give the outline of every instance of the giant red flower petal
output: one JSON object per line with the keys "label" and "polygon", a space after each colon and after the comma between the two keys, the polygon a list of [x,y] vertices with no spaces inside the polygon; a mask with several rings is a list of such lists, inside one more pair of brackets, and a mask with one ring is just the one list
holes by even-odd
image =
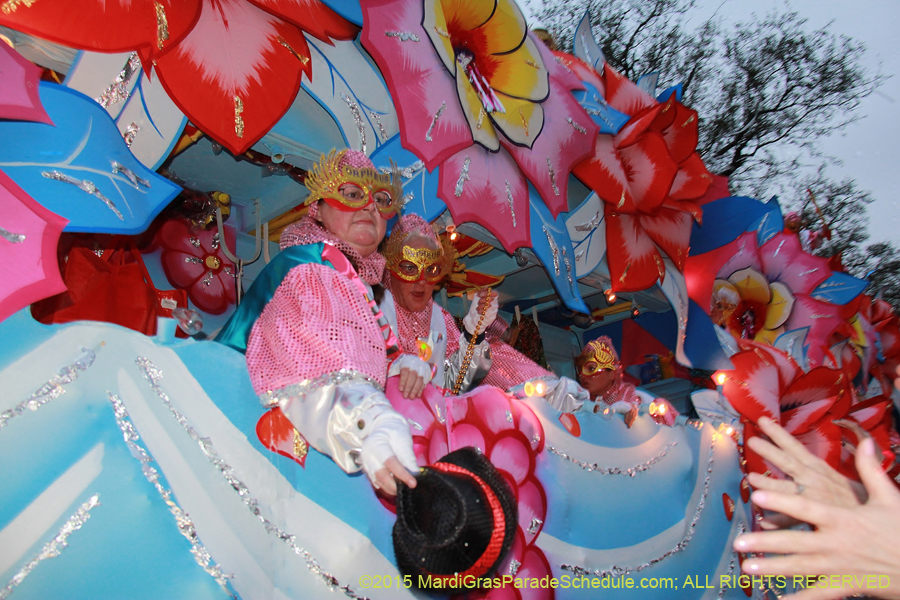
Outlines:
{"label": "giant red flower petal", "polygon": [[698,116],[697,112],[684,106],[670,97],[673,106],[670,122],[665,125],[658,119],[654,126],[664,125],[658,129],[665,139],[670,152],[676,162],[681,163],[696,151],[698,140]]}
{"label": "giant red flower petal", "polygon": [[200,14],[201,0],[108,0],[101,2],[94,0],[44,0],[30,3],[7,2],[0,14],[0,24],[54,42],[70,47],[108,53],[116,53],[142,49],[150,58],[162,54],[179,42],[195,24]]}
{"label": "giant red flower petal", "polygon": [[656,246],[643,229],[639,216],[616,213],[607,204],[606,217],[606,232],[607,246],[617,251],[607,253],[612,290],[616,292],[641,291],[650,287],[665,274],[662,258]]}
{"label": "giant red flower petal", "polygon": [[303,34],[294,26],[242,0],[205,0],[200,18],[191,31],[177,46],[157,60],[157,71],[160,81],[175,103],[199,128],[235,153],[240,154],[266,134],[289,108],[299,90],[303,73],[311,76],[308,46]]}
{"label": "giant red flower petal", "polygon": [[840,465],[841,446],[840,440],[841,436],[840,428],[829,421],[823,421],[818,423],[816,427],[808,432],[797,436],[799,441],[813,454],[822,459],[835,469]]}
{"label": "giant red flower petal", "polygon": [[672,260],[679,271],[683,270],[689,247],[693,218],[690,214],[666,208],[662,208],[651,215],[638,215],[640,223],[646,233],[655,244]]}
{"label": "giant red flower petal", "polygon": [[673,201],[696,200],[702,198],[707,192],[713,180],[705,165],[697,153],[693,153],[678,165],[678,170],[669,191],[669,200]]}
{"label": "giant red flower petal", "polygon": [[841,391],[842,372],[825,367],[818,367],[802,375],[792,382],[782,395],[780,403],[782,416],[781,421],[786,430],[797,437],[812,430],[833,405]]}
{"label": "giant red flower petal", "polygon": [[735,354],[731,358],[734,369],[726,372],[727,377],[723,386],[723,392],[731,404],[744,418],[756,424],[763,415],[777,421],[780,416],[780,398],[784,388],[783,377],[777,365],[761,353],[751,350],[747,350]]}
{"label": "giant red flower petal", "polygon": [[657,104],[656,100],[641,89],[634,83],[606,63],[603,69],[603,78],[606,90],[606,99],[609,105],[618,111],[630,116],[635,115],[642,110],[653,106]]}
{"label": "giant red flower petal", "polygon": [[359,32],[359,28],[339,15],[319,0],[247,0],[258,7],[291,23],[317,38],[330,44],[331,39],[346,40],[354,39]]}

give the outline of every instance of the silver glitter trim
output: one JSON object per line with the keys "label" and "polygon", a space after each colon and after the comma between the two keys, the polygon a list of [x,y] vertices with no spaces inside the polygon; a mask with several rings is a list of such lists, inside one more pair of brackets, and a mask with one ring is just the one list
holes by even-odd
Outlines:
{"label": "silver glitter trim", "polygon": [[408,422],[410,426],[417,430],[422,431],[424,431],[424,429],[420,424],[415,421],[411,419],[407,418],[407,422]]}
{"label": "silver glitter trim", "polygon": [[360,151],[366,154],[366,146],[367,144],[364,125],[358,104],[354,100],[344,93],[342,91],[341,96],[342,100],[347,104],[349,109],[353,116],[360,138]]}
{"label": "silver glitter trim", "polygon": [[218,250],[218,249],[220,245],[220,235],[218,231],[216,231],[213,236],[211,242],[211,248],[213,251]]}
{"label": "silver glitter trim", "polygon": [[718,433],[712,432],[707,469],[703,485],[703,490],[699,499],[695,513],[687,529],[685,536],[671,549],[660,556],[640,565],[625,567],[614,565],[608,569],[592,569],[582,566],[562,564],[560,569],[572,572],[578,576],[593,576],[601,578],[612,577],[616,578],[627,575],[633,572],[639,572],[654,566],[687,548],[694,534],[697,524],[705,506],[708,495],[711,476],[714,464],[714,455],[715,445],[718,439]]}
{"label": "silver glitter trim", "polygon": [[464,183],[470,179],[469,172],[470,159],[467,155],[457,181],[454,193],[457,198],[458,198],[462,195]]}
{"label": "silver glitter trim", "polygon": [[[419,173],[425,166],[423,161],[420,160],[415,162],[407,167],[399,169],[399,172],[402,177],[406,179],[410,179]],[[389,174],[393,171],[388,167],[383,167],[378,170],[384,174]]]}
{"label": "silver glitter trim", "polygon": [[0,227],[0,236],[6,240],[11,243],[20,243],[26,240],[26,236],[23,234],[19,234],[13,233],[2,227]]}
{"label": "silver glitter trim", "polygon": [[774,250],[773,256],[777,256],[782,248],[786,242],[786,240],[782,240],[779,244],[775,251]]}
{"label": "silver glitter trim", "polygon": [[234,278],[236,277],[236,276],[231,267],[225,265],[222,269],[223,272],[228,275]]}
{"label": "silver glitter trim", "polygon": [[131,420],[127,410],[119,397],[111,392],[106,392],[113,407],[117,424],[122,432],[125,441],[131,453],[141,464],[142,471],[145,477],[157,491],[169,509],[175,520],[178,529],[181,534],[191,544],[191,551],[196,561],[209,575],[213,577],[226,593],[236,600],[237,596],[228,589],[228,579],[234,576],[223,573],[219,566],[215,563],[208,551],[200,541],[192,520],[173,499],[173,493],[162,484],[159,473],[152,465],[154,460],[145,447],[140,444],[140,436]]}
{"label": "silver glitter trim", "polygon": [[203,264],[203,260],[197,257],[191,256],[185,256],[184,258],[184,262],[194,264]]}
{"label": "silver glitter trim", "polygon": [[269,391],[260,395],[260,401],[263,406],[268,408],[278,406],[280,401],[304,395],[328,385],[334,384],[339,385],[345,383],[366,383],[383,392],[383,387],[377,380],[357,371],[348,369],[342,369],[337,371],[324,374],[314,379],[309,379],[275,390]]}
{"label": "silver glitter trim", "polygon": [[0,413],[0,429],[4,428],[10,419],[21,414],[26,410],[34,411],[65,393],[64,386],[77,380],[81,373],[87,370],[94,362],[97,354],[92,350],[82,347],[83,354],[73,363],[60,369],[57,374],[45,383],[27,399],[19,403],[13,408]]}
{"label": "silver glitter trim", "polygon": [[201,283],[208,287],[211,283],[214,275],[212,271],[210,269],[206,274]]}
{"label": "silver glitter trim", "polygon": [[530,525],[528,529],[529,534],[533,534],[537,533],[543,523],[543,520],[533,517]]}
{"label": "silver glitter trim", "polygon": [[134,187],[138,189],[142,186],[148,188],[152,187],[149,181],[138,176],[128,168],[115,161],[111,161],[112,169],[113,174],[123,173],[125,176]]}
{"label": "silver glitter trim", "polygon": [[509,423],[513,423],[514,422],[512,413],[510,410],[506,410],[506,419]]}
{"label": "silver glitter trim", "polygon": [[72,184],[82,190],[96,197],[106,204],[116,215],[120,220],[124,221],[124,217],[112,200],[105,197],[96,186],[94,183],[86,180],[78,180],[56,170],[47,172],[47,171],[42,172],[42,176],[49,179],[60,181]]}
{"label": "silver glitter trim", "polygon": [[562,249],[563,260],[566,268],[567,276],[567,280],[571,289],[574,289],[574,283],[572,275],[572,266],[568,256],[567,250],[564,246]]}
{"label": "silver glitter trim", "polygon": [[133,122],[128,125],[123,133],[123,139],[127,147],[131,148],[134,141],[141,128],[137,123]]}
{"label": "silver glitter trim", "polygon": [[196,237],[195,236],[191,236],[188,241],[193,247],[198,249],[201,248],[201,244],[200,240]]}
{"label": "silver glitter trim", "polygon": [[546,226],[542,226],[542,229],[547,239],[550,246],[551,251],[553,259],[555,275],[560,276],[561,272],[560,267],[559,254],[559,250],[557,245],[550,234]]}
{"label": "silver glitter trim", "polygon": [[514,207],[514,201],[509,181],[507,179],[506,184],[506,190],[508,206],[511,214],[513,227],[516,227],[516,219]]}
{"label": "silver glitter trim", "polygon": [[575,231],[584,232],[593,231],[591,230],[595,229],[602,219],[600,211],[597,211],[594,217],[590,220],[578,225],[573,226]]}
{"label": "silver glitter trim", "polygon": [[446,109],[446,102],[442,102],[441,106],[433,117],[432,121],[425,135],[425,140],[429,142],[433,141],[432,132],[438,120]]}
{"label": "silver glitter trim", "polygon": [[433,405],[435,409],[435,413],[438,420],[441,424],[445,424],[445,418],[442,413],[441,408],[438,404]]}
{"label": "silver glitter trim", "polygon": [[403,32],[385,31],[385,35],[388,37],[398,38],[397,39],[402,42],[408,41],[419,42],[420,38],[414,33],[408,32]]}
{"label": "silver glitter trim", "polygon": [[103,107],[106,108],[128,99],[130,95],[127,89],[128,85],[134,74],[141,69],[141,64],[137,52],[133,52],[122,70],[117,76],[114,82],[108,86],[106,90],[95,101]]}
{"label": "silver glitter trim", "polygon": [[578,123],[574,121],[571,117],[567,117],[566,122],[570,124],[575,130],[582,134],[587,134],[587,130],[582,126]]}
{"label": "silver glitter trim", "polygon": [[[735,570],[737,556],[737,552],[732,552],[732,554],[728,570],[726,574],[727,579],[730,580]],[[728,589],[731,589],[727,586],[720,586],[717,598],[721,600]],[[745,531],[745,527],[742,521],[738,525],[737,535],[742,535]]]}
{"label": "silver glitter trim", "polygon": [[14,590],[43,560],[58,557],[62,550],[66,548],[68,544],[67,540],[70,535],[81,528],[89,520],[91,510],[100,505],[99,494],[95,494],[81,505],[62,527],[57,535],[43,547],[40,553],[19,570],[10,580],[4,588],[0,589],[0,600],[4,600],[10,596]]}
{"label": "silver glitter trim", "polygon": [[[606,112],[601,110],[589,108],[584,108],[584,111],[589,115],[598,117],[612,130],[616,130],[616,124],[608,118]],[[608,108],[608,103],[601,96],[594,95],[593,97],[595,101]]]}
{"label": "silver glitter trim", "polygon": [[555,196],[560,196],[560,191],[556,183],[555,176],[555,171],[551,162],[551,158],[547,157],[547,163],[551,185]]}
{"label": "silver glitter trim", "polygon": [[138,357],[135,361],[150,386],[178,422],[198,445],[207,458],[219,471],[248,508],[264,526],[267,532],[286,544],[305,561],[307,568],[314,574],[319,576],[332,591],[339,589],[348,597],[357,600],[370,600],[366,597],[357,595],[348,585],[343,585],[333,576],[324,570],[310,553],[296,544],[296,536],[283,530],[262,515],[257,501],[243,482],[234,475],[232,467],[219,457],[210,439],[201,437],[182,414],[172,405],[171,400],[158,384],[164,375],[151,361],[143,357]]}
{"label": "silver glitter trim", "polygon": [[668,453],[671,448],[677,445],[677,442],[670,442],[662,452],[647,461],[634,466],[623,469],[619,467],[611,467],[607,468],[601,467],[596,463],[588,463],[568,455],[552,446],[547,446],[547,450],[552,454],[560,457],[572,463],[589,472],[595,472],[601,475],[626,475],[633,477],[638,473],[647,471],[654,465],[661,461]]}
{"label": "silver glitter trim", "polygon": [[369,116],[375,121],[378,126],[382,141],[386,141],[388,138],[385,128],[380,119],[380,117],[375,111],[370,111]]}
{"label": "silver glitter trim", "polygon": [[510,561],[508,573],[512,576],[516,575],[521,564],[519,561],[514,559]]}
{"label": "silver glitter trim", "polygon": [[534,434],[532,438],[532,442],[538,444],[536,443],[540,443],[541,439],[539,435],[538,434]]}

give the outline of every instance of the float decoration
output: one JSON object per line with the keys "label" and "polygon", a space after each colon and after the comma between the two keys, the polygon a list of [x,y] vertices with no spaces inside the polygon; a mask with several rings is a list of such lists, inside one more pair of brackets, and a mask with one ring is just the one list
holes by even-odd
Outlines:
{"label": "float decoration", "polygon": [[275,2],[268,0],[201,0],[154,2],[147,0],[128,2],[122,0],[102,4],[78,0],[57,2],[51,1],[12,10],[0,17],[1,24],[72,47],[107,52],[137,51],[143,64],[154,64],[157,76],[173,101],[194,124],[235,153],[241,153],[262,137],[286,111],[297,94],[303,73],[311,77],[310,53],[303,31],[321,39],[351,39],[359,31],[320,2]]}
{"label": "float decoration", "polygon": [[4,173],[0,171],[0,203],[4,207],[0,219],[0,321],[36,301],[64,292],[66,287],[60,274],[58,263],[55,259],[58,241],[66,223],[65,219],[41,206]]}
{"label": "float decoration", "polygon": [[0,146],[0,167],[33,198],[50,210],[69,220],[65,231],[132,234],[143,232],[153,219],[180,191],[179,187],[145,167],[130,153],[117,128],[106,112],[94,101],[78,92],[56,84],[44,82],[40,84],[41,100],[56,126],[39,123],[0,121],[0,139],[16,139],[17,143]]}
{"label": "float decoration", "polygon": [[403,145],[423,160],[429,172],[440,166],[439,195],[458,222],[473,221],[486,227],[509,252],[528,244],[528,216],[526,178],[535,185],[554,217],[567,208],[567,178],[572,166],[587,155],[597,130],[568,92],[580,87],[576,79],[554,60],[551,53],[527,31],[523,15],[510,0],[501,0],[495,11],[493,2],[477,8],[428,0],[423,4],[416,0],[377,0],[363,2],[364,24],[362,41],[382,70],[396,103]]}
{"label": "float decoration", "polygon": [[[193,226],[185,219],[171,219],[162,225],[156,236],[156,241],[162,248],[162,266],[169,283],[177,288],[186,290],[191,302],[204,312],[214,315],[222,314],[236,302],[235,276],[237,271],[234,264],[223,254],[219,231],[215,228],[206,229]],[[232,228],[224,227],[225,243],[231,247],[235,246],[235,234]]]}
{"label": "float decoration", "polygon": [[0,119],[18,120],[38,122],[52,125],[50,118],[42,106],[38,88],[42,70],[19,54],[5,43],[0,43]]}

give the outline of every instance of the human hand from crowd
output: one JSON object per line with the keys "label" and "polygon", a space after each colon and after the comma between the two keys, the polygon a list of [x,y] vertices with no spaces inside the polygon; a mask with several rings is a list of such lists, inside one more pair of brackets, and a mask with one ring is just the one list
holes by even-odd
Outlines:
{"label": "human hand from crowd", "polygon": [[421,397],[423,391],[432,378],[433,370],[431,365],[414,354],[403,354],[393,361],[389,367],[388,378],[398,376],[398,390],[405,399],[415,399]]}
{"label": "human hand from crowd", "polygon": [[[499,295],[489,289],[478,290],[474,298],[478,301],[473,300],[467,314],[463,320],[463,324],[470,335],[476,335],[475,329],[481,320],[481,325],[476,333],[481,335],[496,318],[499,308]],[[484,313],[484,317],[482,320],[482,313]]]}
{"label": "human hand from crowd", "polygon": [[[805,488],[801,494],[770,489],[760,489],[753,492],[751,499],[757,506],[784,514],[809,523],[815,527],[816,531],[801,531],[789,530],[756,532],[742,535],[735,539],[734,548],[740,552],[760,552],[775,553],[783,556],[746,559],[742,566],[743,572],[755,576],[837,576],[826,584],[807,587],[791,597],[797,600],[826,600],[840,598],[857,593],[888,599],[900,599],[900,546],[896,543],[900,535],[900,493],[893,482],[882,470],[873,439],[867,437],[858,446],[855,458],[856,467],[869,496],[864,505],[858,500],[851,502],[846,490],[837,496],[829,495],[828,499],[840,498],[839,503],[818,501],[808,496]],[[878,585],[888,582],[885,588],[872,585],[870,575],[886,576],[888,580],[875,578]]]}
{"label": "human hand from crowd", "polygon": [[[755,490],[778,492],[784,494],[794,494],[801,492],[804,497],[814,501],[841,507],[853,507],[865,500],[865,490],[835,470],[823,460],[809,452],[804,445],[773,420],[764,417],[759,420],[758,426],[773,442],[768,441],[760,437],[753,437],[747,440],[747,446],[791,478],[787,480],[777,479],[756,473],[749,473],[748,481]],[[788,515],[772,514],[765,517],[760,523],[762,529],[774,529],[790,527],[801,522]]]}

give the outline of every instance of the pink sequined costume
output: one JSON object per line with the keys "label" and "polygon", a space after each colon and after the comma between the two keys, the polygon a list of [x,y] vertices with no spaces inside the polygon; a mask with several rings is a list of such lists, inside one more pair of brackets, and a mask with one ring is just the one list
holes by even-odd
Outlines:
{"label": "pink sequined costume", "polygon": [[251,381],[262,402],[278,422],[284,418],[274,410],[278,408],[310,446],[329,456],[346,472],[356,472],[362,467],[371,479],[388,457],[394,454],[407,469],[417,469],[406,421],[392,409],[383,392],[388,367],[387,348],[395,341],[388,327],[379,325],[380,312],[371,300],[371,285],[380,281],[385,261],[377,252],[363,257],[350,246],[326,230],[314,219],[317,206],[313,203],[309,216],[288,227],[282,235],[283,254],[300,254],[300,248],[322,248],[320,257],[314,256],[309,263],[293,266],[282,278],[250,330],[246,346],[246,358]]}

